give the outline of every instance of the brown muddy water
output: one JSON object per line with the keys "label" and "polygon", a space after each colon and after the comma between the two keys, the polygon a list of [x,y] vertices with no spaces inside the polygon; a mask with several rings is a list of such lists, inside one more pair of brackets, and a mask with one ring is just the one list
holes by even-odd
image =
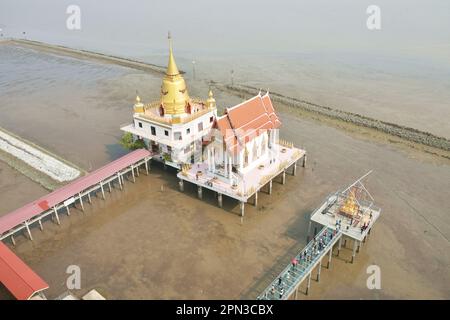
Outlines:
{"label": "brown muddy water", "polygon": [[[448,195],[450,188],[450,166],[448,162],[411,150],[399,149],[394,145],[361,137],[309,119],[303,119],[279,105],[283,126],[280,136],[308,150],[308,167],[299,171],[297,177],[288,176],[286,185],[274,184],[273,195],[261,194],[259,208],[246,205],[246,217],[242,223],[238,215],[239,210],[236,201],[225,198],[223,210],[217,207],[212,193],[205,192],[203,201],[198,200],[193,186],[187,186],[184,193],[178,192],[175,172],[153,165],[150,176],[140,175],[135,184],[128,182],[123,192],[116,190],[104,200],[96,198],[85,214],[75,209],[70,217],[63,216],[61,227],[47,222],[42,233],[37,227],[32,230],[35,242],[19,236],[13,250],[49,283],[48,298],[54,298],[66,290],[66,267],[77,264],[81,269],[81,289],[72,292],[81,296],[93,287],[109,299],[184,299],[255,298],[259,291],[274,276],[273,271],[284,264],[305,244],[308,215],[330,193],[348,184],[369,170],[375,169],[366,184],[383,212],[368,242],[364,244],[354,264],[349,264],[350,248],[333,260],[331,270],[323,269],[320,284],[313,282],[310,296],[299,298],[332,299],[450,298],[450,201]],[[46,54],[37,51],[0,44],[0,126],[36,143],[88,170],[101,166],[125,153],[117,143],[121,134],[118,128],[121,124],[131,121],[131,109],[136,89],[145,101],[158,97],[160,77],[127,68]],[[47,192],[0,162],[0,216]],[[366,288],[367,267],[374,264],[381,267],[382,290],[370,290]],[[189,80],[188,85],[192,96],[206,96],[207,87],[203,82]],[[230,105],[239,102],[239,98],[216,92],[218,105]]]}

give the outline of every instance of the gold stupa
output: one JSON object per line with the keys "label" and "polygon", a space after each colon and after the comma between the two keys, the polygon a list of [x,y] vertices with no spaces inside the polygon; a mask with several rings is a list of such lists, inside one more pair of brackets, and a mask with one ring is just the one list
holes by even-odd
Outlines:
{"label": "gold stupa", "polygon": [[208,108],[212,108],[211,109],[216,107],[216,100],[214,98],[212,90],[210,88],[208,95],[208,99],[206,100],[206,104]]}
{"label": "gold stupa", "polygon": [[173,55],[172,42],[171,37],[169,32],[169,60],[166,73],[163,79],[161,90],[161,105],[164,111],[164,114],[171,115],[178,115],[186,113],[186,106],[190,103],[190,99],[184,78],[183,78],[178,69]]}
{"label": "gold stupa", "polygon": [[348,216],[352,217],[358,214],[359,210],[359,206],[356,199],[356,190],[353,188],[349,190],[349,192],[348,197],[340,208],[340,213]]}
{"label": "gold stupa", "polygon": [[144,105],[141,101],[140,97],[137,94],[136,99],[136,101],[134,105],[134,111],[135,113],[139,113],[143,114],[145,112]]}

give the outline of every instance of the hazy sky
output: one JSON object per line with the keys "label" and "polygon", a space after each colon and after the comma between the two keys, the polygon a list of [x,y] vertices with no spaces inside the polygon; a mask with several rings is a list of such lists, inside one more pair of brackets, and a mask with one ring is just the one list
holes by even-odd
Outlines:
{"label": "hazy sky", "polygon": [[[6,36],[19,36],[22,31],[26,31],[27,37],[45,41],[91,47],[131,46],[138,42],[154,49],[166,49],[166,31],[171,30],[178,48],[195,51],[208,51],[215,50],[233,52],[247,51],[258,52],[292,52],[321,50],[366,51],[397,53],[405,53],[432,58],[447,59],[450,55],[450,0],[299,0],[245,1],[241,0],[149,1],[128,0],[124,1],[90,0],[0,0],[0,26]],[[69,32],[66,27],[66,7],[71,4],[79,5],[82,13],[82,30]],[[381,7],[382,28],[379,32],[366,29],[366,9],[371,3]]]}

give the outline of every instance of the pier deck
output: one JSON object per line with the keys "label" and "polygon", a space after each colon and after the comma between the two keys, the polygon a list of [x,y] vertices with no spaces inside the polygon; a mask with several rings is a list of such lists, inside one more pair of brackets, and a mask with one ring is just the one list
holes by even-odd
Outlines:
{"label": "pier deck", "polygon": [[317,227],[314,232],[315,236],[306,246],[265,290],[258,296],[258,300],[284,300],[290,298],[294,292],[296,300],[299,287],[304,280],[308,279],[306,295],[310,288],[312,271],[317,267],[317,278],[319,282],[323,258],[328,255],[327,267],[329,270],[333,253],[333,247],[337,242],[337,255],[339,255],[342,245],[346,246],[347,238],[353,242],[353,247],[351,260],[352,264],[362,244],[366,239],[381,213],[381,209],[375,206],[373,198],[361,181],[373,171],[370,171],[345,189],[331,195],[315,210],[311,214],[308,230],[308,238],[310,233],[312,223],[320,224],[321,230],[316,234]]}
{"label": "pier deck", "polygon": [[303,159],[302,166],[304,167],[306,163],[306,151],[295,147],[285,147],[278,144],[276,147],[277,156],[275,162],[272,162],[268,159],[264,162],[250,170],[243,178],[234,173],[234,178],[235,184],[231,185],[229,178],[221,175],[219,166],[213,173],[209,171],[207,162],[203,162],[194,164],[187,170],[179,172],[177,176],[180,180],[180,190],[184,191],[184,181],[190,182],[198,187],[198,196],[202,199],[202,187],[211,190],[217,193],[218,197],[219,207],[222,203],[222,195],[235,199],[241,202],[241,215],[244,215],[243,205],[249,201],[253,196],[253,204],[257,205],[258,192],[265,187],[270,195],[272,191],[272,183],[275,178],[280,177],[280,182],[285,185],[285,176],[288,169],[292,167],[292,175],[296,175],[297,162]]}

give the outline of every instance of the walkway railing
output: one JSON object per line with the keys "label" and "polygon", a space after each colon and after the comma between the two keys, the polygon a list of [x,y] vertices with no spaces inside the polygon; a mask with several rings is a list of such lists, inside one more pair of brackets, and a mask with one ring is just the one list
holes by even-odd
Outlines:
{"label": "walkway railing", "polygon": [[[322,260],[328,252],[331,258],[333,245],[337,242],[342,235],[341,233],[326,227],[324,227],[305,247],[280,274],[257,298],[259,300],[283,300],[287,299],[297,290],[300,285],[308,276],[311,277],[311,273],[317,265],[321,265]],[[310,282],[310,277],[307,281]]]}

